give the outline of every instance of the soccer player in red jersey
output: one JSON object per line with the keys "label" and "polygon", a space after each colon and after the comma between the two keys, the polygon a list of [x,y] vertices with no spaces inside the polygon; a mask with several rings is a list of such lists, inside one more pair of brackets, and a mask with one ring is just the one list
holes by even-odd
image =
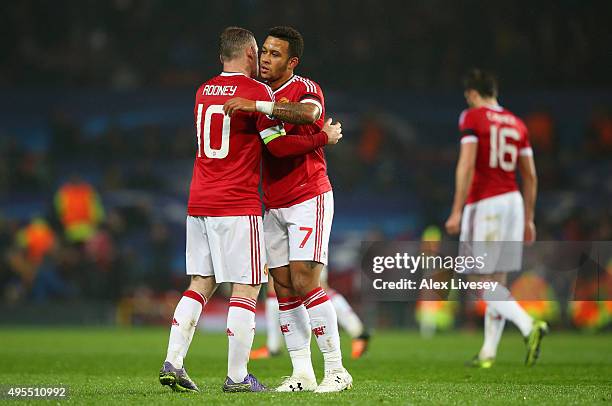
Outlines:
{"label": "soccer player in red jersey", "polygon": [[[448,234],[460,234],[461,250],[473,255],[487,255],[486,265],[480,270],[472,270],[471,277],[477,280],[487,280],[500,282],[494,292],[488,291],[480,292],[486,304],[484,343],[479,353],[471,362],[472,366],[488,368],[493,364],[506,319],[511,320],[519,328],[527,343],[526,365],[533,365],[538,357],[541,340],[548,328],[545,322],[533,320],[515,300],[506,287],[507,272],[520,271],[522,259],[522,243],[535,241],[534,209],[537,191],[537,179],[532,150],[529,142],[527,130],[522,120],[497,103],[497,81],[490,73],[479,70],[471,70],[464,80],[465,97],[469,108],[462,113],[459,120],[461,143],[460,154],[456,170],[455,192],[451,215],[445,223]],[[516,179],[517,165],[521,174],[522,184],[522,196],[519,190]],[[498,241],[497,245],[477,243]]]}
{"label": "soccer player in red jersey", "polygon": [[[279,303],[280,324],[293,365],[293,374],[278,387],[277,391],[313,390],[317,392],[335,392],[352,388],[352,377],[343,366],[336,310],[321,286],[320,276],[328,257],[328,247],[333,215],[333,194],[327,171],[323,147],[314,147],[308,154],[281,159],[265,153],[263,164],[263,190],[266,209],[264,224],[268,261]],[[325,99],[320,86],[315,82],[294,73],[302,55],[304,45],[301,33],[290,27],[275,27],[270,30],[262,48],[260,59],[260,77],[273,88],[276,102],[271,103],[256,99],[237,98],[225,103],[225,109],[230,115],[236,111],[262,112],[284,121],[287,137],[298,138],[308,137],[320,131],[325,121]],[[325,373],[323,381],[317,386],[311,360],[310,347],[311,332],[315,335],[319,348],[324,355]]]}
{"label": "soccer player in red jersey", "polygon": [[223,103],[236,96],[273,102],[274,98],[271,89],[266,85],[253,79],[258,73],[258,48],[252,32],[236,27],[229,27],[220,35],[220,56],[224,72],[201,85],[197,91],[194,111],[197,141],[197,147],[187,211],[186,271],[192,277],[189,287],[177,305],[172,323],[166,359],[160,373],[160,382],[176,391],[198,391],[197,387],[184,370],[183,363],[203,308],[221,282],[233,283],[227,320],[228,352],[228,373],[223,388],[226,392],[261,391],[266,388],[246,370],[254,334],[256,300],[261,286],[267,279],[261,203],[259,191],[262,144],[274,157],[308,152],[313,144],[322,146],[328,143],[335,143],[341,136],[338,126],[326,128],[328,132],[315,132],[309,140],[295,140],[286,136],[281,121],[257,112],[250,113],[240,112],[227,117],[223,110]]}

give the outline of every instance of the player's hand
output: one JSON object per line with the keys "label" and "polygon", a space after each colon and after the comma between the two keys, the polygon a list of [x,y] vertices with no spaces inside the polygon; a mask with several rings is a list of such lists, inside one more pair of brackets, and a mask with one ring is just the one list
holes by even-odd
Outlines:
{"label": "player's hand", "polygon": [[535,225],[533,221],[527,221],[525,222],[524,231],[524,241],[526,245],[532,245],[536,239],[536,229]]}
{"label": "player's hand", "polygon": [[461,212],[456,212],[458,213],[451,213],[445,224],[445,228],[448,234],[450,235],[454,235],[459,234],[461,222],[461,218],[462,216]]}
{"label": "player's hand", "polygon": [[224,104],[223,109],[226,115],[231,116],[235,111],[256,112],[256,102],[248,99],[237,97],[229,100]]}
{"label": "player's hand", "polygon": [[328,145],[332,144],[337,144],[342,137],[341,123],[339,122],[332,124],[332,118],[328,118],[325,123],[322,129],[328,136]]}

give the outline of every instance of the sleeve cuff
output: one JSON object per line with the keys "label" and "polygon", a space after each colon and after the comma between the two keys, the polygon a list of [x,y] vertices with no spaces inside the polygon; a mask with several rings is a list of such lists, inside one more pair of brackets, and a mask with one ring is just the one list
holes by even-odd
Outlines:
{"label": "sleeve cuff", "polygon": [[478,138],[476,136],[472,135],[466,135],[461,138],[461,144],[473,143],[477,143],[478,142]]}

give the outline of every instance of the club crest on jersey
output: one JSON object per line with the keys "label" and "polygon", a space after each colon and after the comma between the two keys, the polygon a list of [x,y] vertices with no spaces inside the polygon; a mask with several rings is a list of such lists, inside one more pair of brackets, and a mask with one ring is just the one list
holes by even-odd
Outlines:
{"label": "club crest on jersey", "polygon": [[325,334],[325,330],[324,332],[326,326],[319,326],[312,329],[312,332],[317,338]]}
{"label": "club crest on jersey", "polygon": [[280,326],[280,329],[282,333],[289,333],[289,324],[284,324]]}

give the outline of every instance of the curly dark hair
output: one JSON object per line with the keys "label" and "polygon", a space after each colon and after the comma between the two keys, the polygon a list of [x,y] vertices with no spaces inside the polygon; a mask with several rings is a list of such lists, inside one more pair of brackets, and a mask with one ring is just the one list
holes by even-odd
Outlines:
{"label": "curly dark hair", "polygon": [[268,33],[268,36],[274,37],[288,42],[289,57],[296,57],[301,58],[303,53],[304,45],[304,41],[302,35],[295,29],[291,27],[287,26],[278,26],[270,29]]}

